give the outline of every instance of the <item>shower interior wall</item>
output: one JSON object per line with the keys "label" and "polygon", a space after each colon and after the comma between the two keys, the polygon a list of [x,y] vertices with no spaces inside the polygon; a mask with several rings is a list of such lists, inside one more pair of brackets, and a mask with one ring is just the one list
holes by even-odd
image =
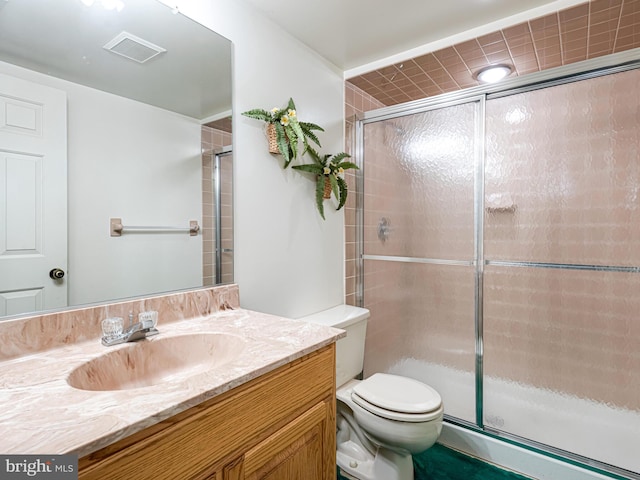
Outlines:
{"label": "shower interior wall", "polygon": [[[635,321],[640,274],[627,271],[608,271],[510,266],[503,262],[532,262],[538,264],[638,267],[640,233],[638,189],[640,184],[638,117],[640,70],[627,72],[487,101],[484,242],[486,266],[484,280],[484,375],[513,385],[530,386],[558,394],[563,399],[583,400],[625,415],[637,427],[640,414],[637,386],[640,382],[640,322]],[[444,165],[430,160],[442,150],[455,152],[462,132],[444,128],[444,141],[438,144],[416,131],[409,116],[366,125],[364,254],[435,258],[465,262],[473,258],[473,167],[456,161],[447,173],[442,171]],[[376,371],[402,371],[403,362],[418,360],[424,365],[439,365],[459,374],[469,398],[462,404],[450,401],[449,414],[474,423],[473,375],[474,371],[474,284],[472,267],[462,264],[442,265],[366,260],[364,264],[364,306],[372,311],[365,353],[365,376]],[[493,406],[493,393],[489,387],[484,420],[527,438],[527,429],[504,422]],[[595,458],[637,472],[640,468],[628,455],[605,457]],[[390,236],[384,243],[377,237],[377,225],[382,216],[390,219]],[[571,451],[562,434],[552,432],[546,443]],[[594,443],[625,443],[613,434]],[[575,453],[595,457],[590,449]],[[440,179],[451,179],[444,189]],[[530,409],[524,416],[540,414]]]}

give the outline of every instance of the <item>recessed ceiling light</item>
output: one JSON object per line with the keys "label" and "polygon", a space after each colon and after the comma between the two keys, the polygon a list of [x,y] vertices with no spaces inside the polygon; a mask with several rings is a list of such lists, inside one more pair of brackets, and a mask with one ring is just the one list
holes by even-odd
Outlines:
{"label": "recessed ceiling light", "polygon": [[504,64],[498,65],[491,65],[483,68],[477,72],[474,76],[479,82],[484,83],[494,83],[499,81],[506,77],[512,73],[512,67],[508,65]]}

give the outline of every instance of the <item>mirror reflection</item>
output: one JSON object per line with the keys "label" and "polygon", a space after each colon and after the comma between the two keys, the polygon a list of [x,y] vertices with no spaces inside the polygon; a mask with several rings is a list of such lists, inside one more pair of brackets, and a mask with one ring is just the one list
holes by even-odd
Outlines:
{"label": "mirror reflection", "polygon": [[[9,316],[233,281],[232,163],[231,104],[231,42],[155,0],[124,0],[120,3],[82,0],[0,0],[0,232],[0,318]],[[111,236],[110,224],[117,217],[125,228],[121,236]],[[189,224],[195,220],[199,228],[196,235],[189,235]]]}

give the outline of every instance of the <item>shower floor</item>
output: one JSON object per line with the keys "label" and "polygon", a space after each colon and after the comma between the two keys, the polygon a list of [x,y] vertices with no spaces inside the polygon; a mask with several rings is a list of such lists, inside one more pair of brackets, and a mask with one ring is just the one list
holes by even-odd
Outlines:
{"label": "shower floor", "polygon": [[[544,444],[549,445],[628,470],[640,473],[640,458],[637,454],[638,436],[640,429],[640,412],[619,408],[561,393],[489,377],[484,379],[484,421],[487,426]],[[427,383],[441,393],[445,404],[445,413],[475,423],[475,381],[472,373],[414,359],[404,359],[393,366],[388,372],[412,377]]]}

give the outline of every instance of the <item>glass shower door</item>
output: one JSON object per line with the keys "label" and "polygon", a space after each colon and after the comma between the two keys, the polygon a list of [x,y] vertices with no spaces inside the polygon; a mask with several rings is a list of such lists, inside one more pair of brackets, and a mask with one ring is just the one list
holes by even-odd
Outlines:
{"label": "glass shower door", "polygon": [[484,426],[640,473],[638,433],[640,429],[640,318],[640,161],[640,129],[638,121],[640,70],[634,70],[489,100],[486,104],[485,266],[484,285]]}
{"label": "glass shower door", "polygon": [[442,395],[446,414],[475,422],[475,336],[474,329],[477,245],[474,234],[474,194],[479,156],[476,125],[480,109],[480,101],[461,104],[364,124],[364,219],[363,232],[364,306],[370,310],[365,358],[365,376],[378,372],[395,373],[418,379],[434,387]]}

